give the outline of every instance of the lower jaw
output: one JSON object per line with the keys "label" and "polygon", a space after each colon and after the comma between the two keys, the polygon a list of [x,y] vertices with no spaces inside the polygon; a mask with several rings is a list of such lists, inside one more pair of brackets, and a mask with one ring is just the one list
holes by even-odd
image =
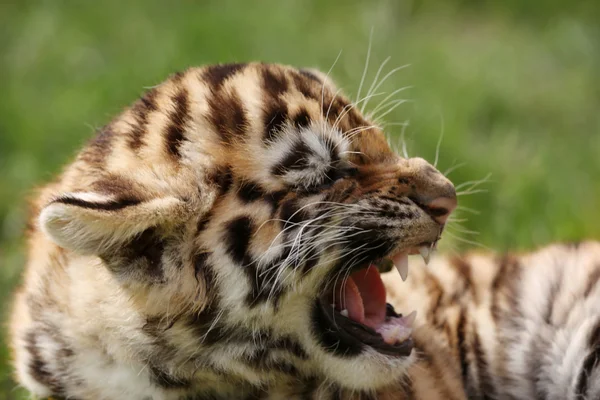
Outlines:
{"label": "lower jaw", "polygon": [[350,356],[357,355],[369,348],[378,353],[390,357],[409,357],[413,348],[413,342],[411,338],[406,339],[400,343],[392,344],[386,343],[381,335],[369,327],[361,324],[343,316],[332,307],[325,301],[320,299],[316,302],[313,315],[313,319],[318,320],[317,324],[326,337],[322,339],[324,347],[328,350],[339,355],[346,356]]}

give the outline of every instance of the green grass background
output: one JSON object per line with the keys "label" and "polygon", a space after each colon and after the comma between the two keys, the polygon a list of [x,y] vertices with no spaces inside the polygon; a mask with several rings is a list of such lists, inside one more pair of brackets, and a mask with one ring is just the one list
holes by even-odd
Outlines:
{"label": "green grass background", "polygon": [[[405,131],[409,153],[433,160],[438,139],[443,132],[438,165],[441,170],[465,163],[449,175],[458,184],[491,175],[490,181],[479,187],[488,191],[460,197],[460,205],[477,210],[477,215],[463,210],[460,216],[469,219],[445,238],[446,248],[461,249],[477,246],[459,241],[463,238],[497,250],[533,248],[553,241],[600,237],[600,1],[537,0],[473,1],[455,0],[389,1],[322,0],[206,1],[23,1],[0,4],[0,302],[5,320],[11,291],[18,283],[24,262],[23,231],[26,219],[25,199],[35,186],[51,179],[95,130],[140,94],[143,87],[154,85],[176,70],[206,63],[259,60],[329,69],[341,49],[341,57],[331,73],[348,94],[356,93],[364,65],[370,29],[374,27],[369,83],[381,62],[390,55],[389,68],[410,63],[386,82],[385,91],[411,85],[403,95],[412,100],[388,116],[387,121],[411,123]],[[0,345],[0,400],[26,398],[10,379],[7,348]],[[402,127],[393,125],[388,131],[397,138]],[[477,235],[458,230],[478,231]]]}

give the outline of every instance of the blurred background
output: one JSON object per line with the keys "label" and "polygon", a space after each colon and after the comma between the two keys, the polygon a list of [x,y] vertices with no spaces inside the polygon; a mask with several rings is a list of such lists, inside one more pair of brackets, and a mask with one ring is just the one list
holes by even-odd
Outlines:
{"label": "blurred background", "polygon": [[[26,199],[35,187],[52,179],[96,130],[143,92],[143,88],[155,85],[172,72],[204,63],[258,60],[329,69],[342,51],[331,74],[350,97],[356,94],[365,64],[371,28],[373,32],[370,61],[365,84],[368,88],[381,64],[390,57],[380,77],[397,66],[409,65],[389,77],[379,90],[389,92],[410,85],[398,98],[411,99],[384,117],[394,142],[403,131],[409,155],[435,160],[437,143],[441,137],[438,165],[459,186],[461,210],[443,242],[447,252],[474,248],[527,250],[553,241],[600,237],[600,1],[550,0],[425,0],[371,1],[337,0],[185,1],[173,2],[144,0],[89,2],[6,0],[0,4],[0,302],[3,321],[10,306],[10,292],[18,285],[24,261],[23,233],[26,220]],[[27,398],[10,379],[7,346],[0,344],[0,400]],[[472,184],[489,176],[485,182]]]}

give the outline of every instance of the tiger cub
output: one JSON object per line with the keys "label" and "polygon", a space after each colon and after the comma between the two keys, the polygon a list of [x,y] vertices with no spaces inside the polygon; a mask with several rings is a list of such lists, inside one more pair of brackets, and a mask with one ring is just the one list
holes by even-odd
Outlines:
{"label": "tiger cub", "polygon": [[417,315],[413,337],[417,361],[410,369],[402,391],[408,399],[508,399],[586,400],[600,399],[600,242],[589,242],[575,244],[556,244],[531,253],[500,255],[473,253],[458,257],[433,258],[429,265],[412,265],[409,279],[405,283],[392,273],[383,275],[389,302],[398,309],[417,309]]}
{"label": "tiger cub", "polygon": [[[573,304],[551,306],[547,332],[536,318],[540,304],[554,304],[577,280],[554,278],[560,267],[528,267],[520,260],[495,264],[482,258],[476,268],[470,260],[434,261],[431,269],[419,268],[405,284],[381,275],[378,266],[393,262],[404,279],[408,273],[408,255],[421,253],[426,260],[440,238],[447,219],[457,205],[453,184],[421,158],[403,159],[391,150],[381,129],[365,117],[321,72],[278,65],[253,63],[208,66],[178,73],[148,92],[98,133],[56,181],[44,188],[36,201],[24,284],[16,296],[11,323],[11,339],[17,380],[35,396],[70,399],[284,399],[449,398],[483,397],[511,383],[513,398],[529,398],[530,389],[547,388],[549,395],[560,378],[574,376],[577,393],[597,394],[594,357],[593,330],[586,326],[576,339],[568,329],[561,339],[581,350],[563,353],[551,333],[563,331],[565,306],[573,310],[588,298],[576,297]],[[580,275],[588,272],[578,259],[596,255],[592,244],[566,258]],[[568,363],[559,369],[551,352],[570,356]],[[569,315],[579,327],[588,311]],[[552,293],[541,292],[551,280]],[[593,284],[586,296],[595,294]]]}

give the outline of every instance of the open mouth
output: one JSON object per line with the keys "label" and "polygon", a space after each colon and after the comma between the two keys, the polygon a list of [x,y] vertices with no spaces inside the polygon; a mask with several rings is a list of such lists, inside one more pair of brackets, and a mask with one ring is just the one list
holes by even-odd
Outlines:
{"label": "open mouth", "polygon": [[349,277],[329,290],[326,295],[319,300],[321,313],[327,322],[329,331],[337,336],[339,341],[348,342],[361,346],[369,346],[383,354],[395,356],[409,356],[413,346],[411,336],[416,315],[416,310],[404,315],[396,312],[393,306],[386,302],[386,290],[379,272],[387,272],[395,266],[404,282],[408,276],[408,254],[420,254],[427,264],[431,253],[435,248],[436,242],[423,244],[417,248],[401,251],[384,258],[370,261],[353,270]]}

